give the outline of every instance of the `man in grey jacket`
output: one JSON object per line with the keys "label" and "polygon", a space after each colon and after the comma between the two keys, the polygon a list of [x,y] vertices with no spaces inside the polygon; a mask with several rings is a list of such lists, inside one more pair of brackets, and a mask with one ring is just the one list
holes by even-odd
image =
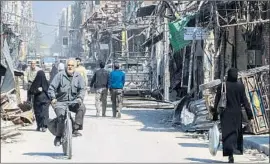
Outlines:
{"label": "man in grey jacket", "polygon": [[54,141],[55,146],[59,146],[61,143],[61,139],[63,132],[63,127],[64,115],[65,111],[63,106],[59,104],[56,103],[58,102],[62,102],[78,100],[78,104],[75,104],[69,105],[69,110],[75,113],[76,113],[75,119],[73,127],[73,135],[74,137],[79,136],[82,134],[78,132],[78,130],[82,130],[83,126],[83,120],[85,113],[86,109],[84,104],[83,103],[84,98],[85,94],[85,84],[83,78],[80,74],[80,73],[74,71],[76,66],[76,61],[70,58],[67,62],[67,67],[65,71],[60,71],[62,72],[57,73],[50,85],[48,90],[48,94],[52,101],[53,102],[51,102],[57,116],[58,122],[56,131],[57,131],[56,137]]}
{"label": "man in grey jacket", "polygon": [[94,85],[95,91],[96,89],[95,103],[97,112],[96,115],[98,118],[100,115],[101,105],[102,103],[102,116],[105,117],[106,115],[107,98],[108,90],[108,80],[109,72],[104,69],[105,65],[105,63],[104,62],[100,62],[100,69],[95,72],[90,84],[91,89]]}

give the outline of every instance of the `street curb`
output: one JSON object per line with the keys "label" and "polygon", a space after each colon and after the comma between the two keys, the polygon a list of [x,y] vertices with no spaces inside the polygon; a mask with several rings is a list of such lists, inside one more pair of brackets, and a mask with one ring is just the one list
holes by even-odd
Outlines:
{"label": "street curb", "polygon": [[254,149],[256,149],[260,152],[266,154],[268,157],[269,155],[269,143],[268,145],[266,144],[261,144],[257,142],[252,141],[251,139],[245,138],[244,139],[244,145],[248,146]]}

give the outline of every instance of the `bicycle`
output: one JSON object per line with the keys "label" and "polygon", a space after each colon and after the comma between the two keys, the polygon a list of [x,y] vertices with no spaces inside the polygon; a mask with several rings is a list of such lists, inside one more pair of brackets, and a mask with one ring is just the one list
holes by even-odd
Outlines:
{"label": "bicycle", "polygon": [[73,132],[72,125],[72,119],[71,114],[69,110],[69,105],[75,104],[79,104],[79,102],[75,100],[75,101],[57,102],[55,103],[58,105],[64,106],[65,111],[64,118],[64,129],[63,134],[61,138],[62,147],[63,149],[64,155],[68,157],[68,159],[71,159],[72,157],[72,130]]}

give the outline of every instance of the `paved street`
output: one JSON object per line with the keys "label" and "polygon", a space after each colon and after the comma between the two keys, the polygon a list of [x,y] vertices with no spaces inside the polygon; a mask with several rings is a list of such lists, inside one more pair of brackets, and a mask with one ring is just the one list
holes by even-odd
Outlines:
{"label": "paved street", "polygon": [[[227,158],[222,157],[222,153],[220,150],[215,158],[209,154],[207,142],[203,140],[195,139],[182,132],[171,127],[169,120],[172,110],[138,109],[124,109],[123,114],[121,119],[115,119],[111,118],[112,112],[109,107],[107,114],[109,116],[105,118],[95,118],[94,96],[87,96],[85,100],[87,107],[87,112],[85,118],[85,123],[82,137],[73,138],[73,156],[72,160],[68,160],[63,156],[61,147],[54,147],[53,142],[54,137],[48,131],[45,133],[34,131],[36,125],[25,127],[22,131],[23,135],[17,137],[16,142],[7,144],[2,144],[1,149],[1,162],[201,162],[205,163],[218,162],[226,162]],[[256,163],[261,162],[267,163],[270,160],[261,154],[253,155],[252,152],[243,156],[236,156],[234,161],[243,163],[248,162]],[[51,117],[54,117],[54,113],[50,112]]]}

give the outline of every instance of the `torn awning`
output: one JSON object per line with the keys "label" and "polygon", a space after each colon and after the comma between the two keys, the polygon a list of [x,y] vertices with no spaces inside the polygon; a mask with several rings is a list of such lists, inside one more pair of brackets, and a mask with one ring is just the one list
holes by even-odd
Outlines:
{"label": "torn awning", "polygon": [[[158,35],[154,34],[154,36],[152,37],[150,37],[140,46],[144,47],[148,47],[155,44],[163,39],[163,34],[165,33],[162,32]],[[152,41],[153,39],[153,43]]]}
{"label": "torn awning", "polygon": [[148,5],[150,6],[145,6],[138,9],[136,15],[138,17],[143,17],[152,15],[152,14],[156,8],[157,5]]}
{"label": "torn awning", "polygon": [[[4,42],[4,46],[2,50],[1,51],[1,56],[4,57],[4,58],[6,62],[6,68],[3,81],[2,82],[1,89],[1,93],[7,92],[15,88],[16,84],[15,83],[15,71],[12,58],[11,58],[8,45],[6,39]],[[3,64],[2,62],[1,65]]]}
{"label": "torn awning", "polygon": [[[0,76],[5,76],[6,71],[6,67],[0,63]],[[25,74],[23,72],[15,69],[14,71],[14,75],[17,76],[22,76]]]}
{"label": "torn awning", "polygon": [[179,20],[174,21],[168,24],[169,28],[170,38],[169,36],[170,42],[175,52],[178,51],[188,45],[191,41],[187,40],[184,40],[184,34],[185,28],[189,22],[194,16],[196,14],[192,14],[182,18]]}

